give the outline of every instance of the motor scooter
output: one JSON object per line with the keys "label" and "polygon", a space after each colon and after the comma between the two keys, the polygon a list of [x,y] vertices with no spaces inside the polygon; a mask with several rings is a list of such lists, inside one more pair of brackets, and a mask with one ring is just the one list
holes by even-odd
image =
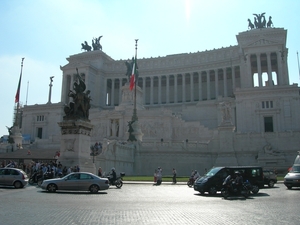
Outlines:
{"label": "motor scooter", "polygon": [[193,187],[195,181],[193,177],[194,176],[191,176],[188,181],[187,183],[188,187]]}
{"label": "motor scooter", "polygon": [[121,188],[123,185],[123,178],[125,175],[124,171],[123,173],[122,171],[119,176],[118,175],[114,181],[113,181],[111,177],[112,176],[109,176],[107,177],[109,181],[109,184],[112,185],[116,186],[117,188]]}

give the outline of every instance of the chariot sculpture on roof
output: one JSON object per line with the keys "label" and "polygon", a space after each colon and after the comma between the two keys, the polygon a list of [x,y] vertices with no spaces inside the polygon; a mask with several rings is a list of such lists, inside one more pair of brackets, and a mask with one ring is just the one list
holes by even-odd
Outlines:
{"label": "chariot sculpture on roof", "polygon": [[252,29],[251,30],[255,28],[258,29],[265,28],[274,27],[272,20],[272,18],[270,15],[269,18],[268,22],[266,22],[265,13],[260,13],[262,14],[252,14],[255,16],[254,19],[253,24],[249,18],[248,21],[248,29]]}
{"label": "chariot sculpture on roof", "polygon": [[97,38],[93,38],[92,41],[92,46],[91,46],[86,42],[88,41],[83,41],[85,42],[81,44],[82,48],[80,49],[87,51],[91,51],[93,47],[93,51],[100,50],[102,50],[102,45],[100,44],[100,40],[103,36],[102,35]]}

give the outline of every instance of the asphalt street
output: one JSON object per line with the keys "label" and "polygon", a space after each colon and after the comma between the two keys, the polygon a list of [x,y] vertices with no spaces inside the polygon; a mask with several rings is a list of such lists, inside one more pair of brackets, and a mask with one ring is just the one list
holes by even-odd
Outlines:
{"label": "asphalt street", "polygon": [[110,187],[107,191],[102,191],[96,194],[91,194],[87,192],[65,192],[49,193],[40,189],[35,186],[27,186],[23,189],[17,189],[4,187],[0,187],[1,210],[0,211],[0,224],[7,225],[25,224],[30,225],[78,225],[101,224],[132,224],[213,224],[270,224],[279,225],[285,224],[294,225],[299,224],[300,218],[299,208],[300,196],[300,189],[287,190],[283,184],[278,184],[273,188],[267,188],[261,189],[257,195],[252,195],[247,199],[239,196],[231,197],[227,200],[223,199],[221,195],[217,194],[216,196],[202,195],[186,185],[173,185],[169,183],[164,183],[160,186],[156,186],[151,183],[125,183],[121,189],[114,187]]}

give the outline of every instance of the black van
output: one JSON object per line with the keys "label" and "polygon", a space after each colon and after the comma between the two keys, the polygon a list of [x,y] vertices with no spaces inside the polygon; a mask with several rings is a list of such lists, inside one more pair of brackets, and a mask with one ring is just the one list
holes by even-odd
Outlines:
{"label": "black van", "polygon": [[207,191],[210,195],[214,195],[218,192],[216,191],[221,191],[223,182],[225,178],[229,175],[233,176],[235,172],[239,171],[242,176],[244,181],[247,180],[251,183],[253,187],[252,191],[255,195],[260,190],[258,189],[264,187],[263,171],[262,167],[256,166],[232,166],[230,167],[215,167],[210,170],[206,175],[197,180],[194,184],[194,191],[198,191],[202,194],[206,193]]}

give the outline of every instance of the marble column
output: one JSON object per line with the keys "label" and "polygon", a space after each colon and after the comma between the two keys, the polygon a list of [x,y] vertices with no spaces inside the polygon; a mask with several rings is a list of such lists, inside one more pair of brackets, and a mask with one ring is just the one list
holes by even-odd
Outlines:
{"label": "marble column", "polygon": [[219,84],[218,79],[218,69],[216,69],[214,70],[215,76],[215,98],[218,99],[219,91],[218,82]]}
{"label": "marble column", "polygon": [[206,71],[207,75],[207,100],[210,100],[211,99],[210,92],[210,71],[208,71],[210,70]]}
{"label": "marble column", "polygon": [[194,82],[193,81],[194,73],[191,73],[190,76],[190,102],[194,102]]}
{"label": "marble column", "polygon": [[161,76],[158,76],[158,104],[161,104],[162,100],[161,102],[161,96],[162,98],[161,93],[162,93],[161,86]]}
{"label": "marble column", "polygon": [[198,87],[199,97],[199,101],[202,101],[202,75],[201,71],[199,72],[198,73]]}
{"label": "marble column", "polygon": [[[262,81],[262,75],[261,66],[260,53],[258,54],[256,54],[257,62],[257,67],[258,77],[259,87],[262,87],[263,86]],[[251,68],[250,60],[250,57],[248,57],[249,59],[249,64]]]}
{"label": "marble column", "polygon": [[183,103],[186,102],[186,94],[185,79],[185,75],[187,75],[183,73],[182,76],[182,101]]}
{"label": "marble column", "polygon": [[169,95],[170,90],[169,87],[169,77],[171,76],[167,75],[166,76],[166,104],[168,104],[170,100],[169,99],[170,96]]}
{"label": "marble column", "polygon": [[177,84],[177,76],[178,78],[177,74],[174,74],[174,103],[177,103],[178,101],[178,99],[177,94],[178,96],[177,89],[178,89]]}
{"label": "marble column", "polygon": [[270,86],[274,86],[273,83],[272,72],[271,63],[270,52],[266,53],[267,57],[267,61],[268,77],[268,85]]}
{"label": "marble column", "polygon": [[114,91],[115,87],[115,79],[111,79],[112,83],[111,90],[111,106],[114,106],[114,93],[115,89]]}
{"label": "marble column", "polygon": [[153,76],[151,76],[150,79],[150,105],[153,105]]}
{"label": "marble column", "polygon": [[224,97],[227,97],[228,96],[227,89],[227,76],[226,71],[227,73],[226,68],[221,69],[223,70],[223,76],[224,84],[223,82],[224,86]]}

